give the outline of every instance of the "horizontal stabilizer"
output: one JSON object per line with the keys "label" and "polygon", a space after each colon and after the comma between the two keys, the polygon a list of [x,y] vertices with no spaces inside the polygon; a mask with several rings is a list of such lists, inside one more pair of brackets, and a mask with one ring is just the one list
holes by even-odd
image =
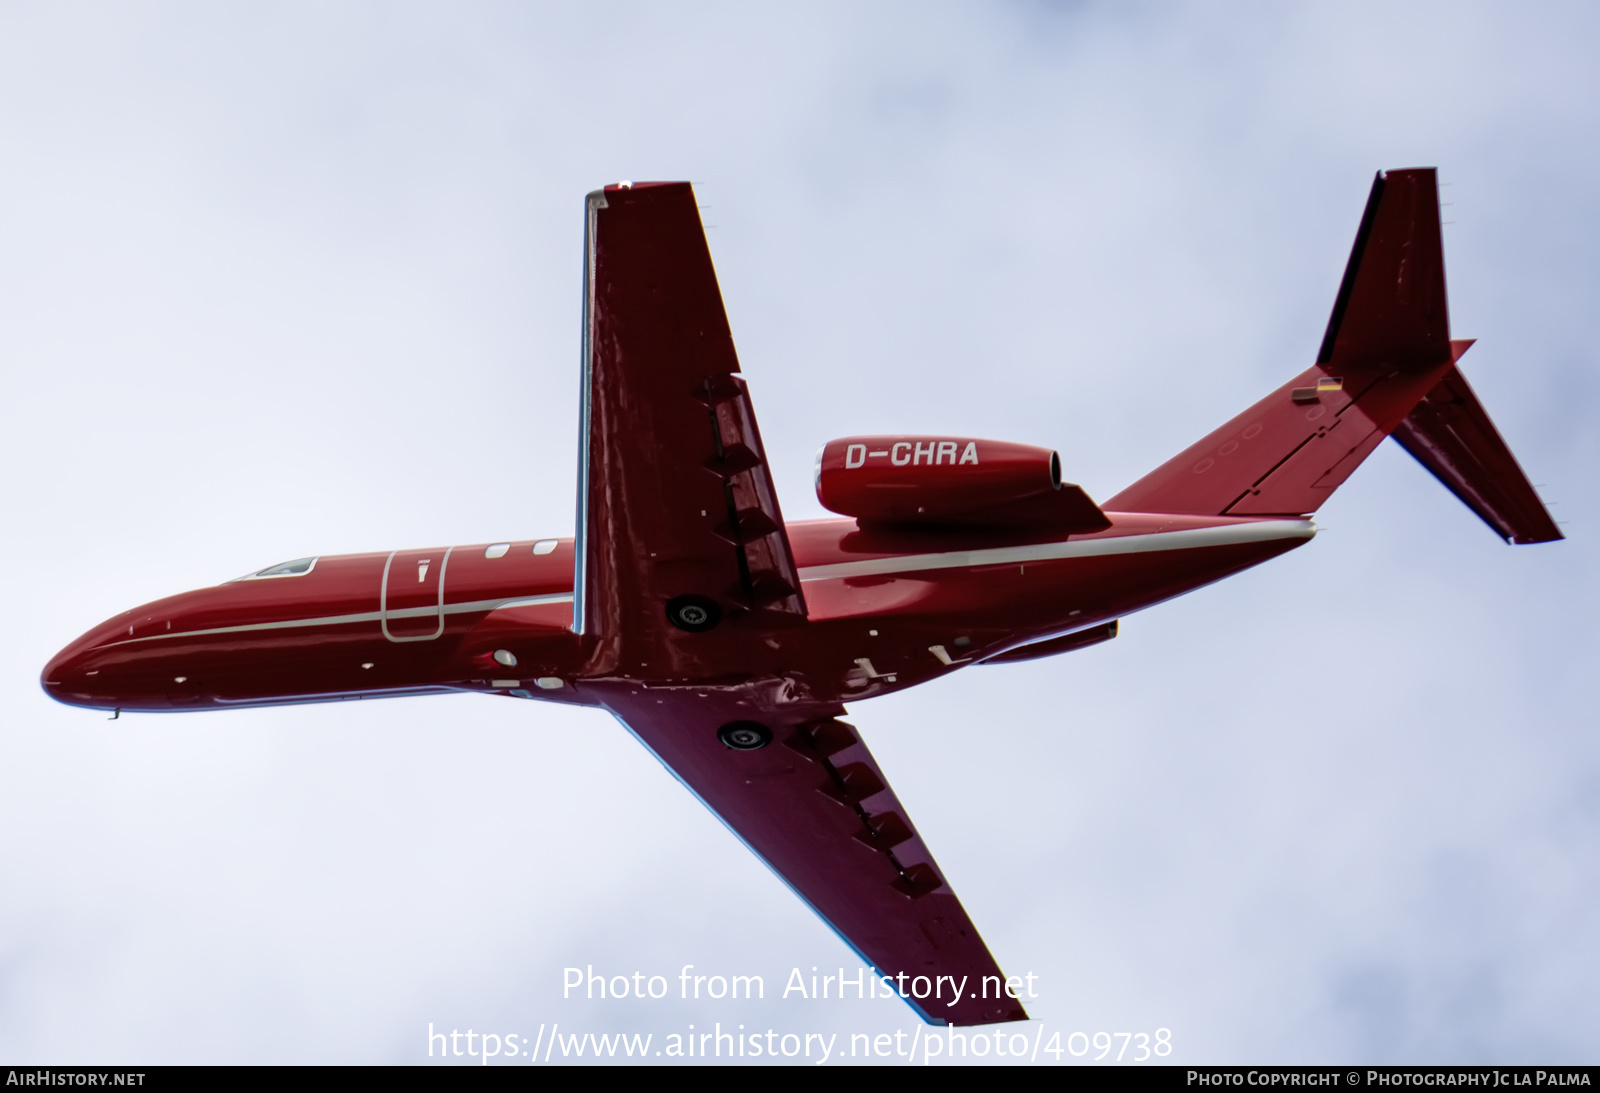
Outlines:
{"label": "horizontal stabilizer", "polygon": [[[1391,434],[1411,454],[1502,538],[1517,544],[1547,542],[1564,538],[1461,372],[1453,366]],[[1457,356],[1471,343],[1456,342]]]}

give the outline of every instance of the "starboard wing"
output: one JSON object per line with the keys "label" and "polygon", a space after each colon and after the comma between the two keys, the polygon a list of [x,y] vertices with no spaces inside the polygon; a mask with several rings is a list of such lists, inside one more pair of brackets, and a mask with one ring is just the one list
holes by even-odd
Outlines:
{"label": "starboard wing", "polygon": [[[1006,993],[1004,976],[854,727],[840,720],[841,706],[783,700],[780,691],[734,693],[678,688],[639,688],[619,684],[599,688],[602,703],[848,944],[896,988],[926,1021],[964,1025],[1027,1019],[1021,1003]],[[743,723],[747,732],[770,732],[770,743],[755,750],[738,750],[719,739],[719,728]]]}

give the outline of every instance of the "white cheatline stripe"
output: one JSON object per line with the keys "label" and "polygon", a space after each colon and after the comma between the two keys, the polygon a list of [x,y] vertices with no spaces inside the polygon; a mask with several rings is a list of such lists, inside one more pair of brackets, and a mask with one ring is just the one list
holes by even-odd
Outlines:
{"label": "white cheatline stripe", "polygon": [[[1237,545],[1287,539],[1310,539],[1317,531],[1311,519],[1283,519],[1192,529],[1010,547],[897,556],[800,568],[801,581],[807,581],[1058,560],[1072,558]],[[168,632],[109,643],[119,645],[210,635],[377,622],[385,615],[377,611],[287,620],[197,630]],[[444,604],[442,611],[447,615],[486,612],[501,608],[572,602],[575,596],[571,592]],[[388,619],[429,617],[441,609],[426,606],[388,611]]]}
{"label": "white cheatline stripe", "polygon": [[[383,613],[372,611],[350,614],[286,620],[197,630],[165,632],[155,635],[127,639],[107,644],[118,645],[199,636],[321,626],[328,626],[379,621]],[[447,615],[485,612],[502,608],[569,602],[574,598],[571,593],[551,594],[444,604],[442,611]],[[435,616],[441,609],[431,606],[388,611],[387,618],[392,619]]]}
{"label": "white cheatline stripe", "polygon": [[385,689],[354,692],[338,692],[277,696],[259,696],[243,698],[225,698],[211,695],[209,701],[223,706],[232,705],[246,706],[304,704],[375,699],[380,698],[417,696],[431,694],[460,693],[460,688],[440,685]]}
{"label": "white cheatline stripe", "polygon": [[1058,560],[1072,558],[1191,549],[1247,544],[1286,539],[1310,539],[1317,531],[1311,519],[1282,519],[1173,531],[1037,544],[1022,546],[897,556],[800,568],[801,581],[807,581]]}

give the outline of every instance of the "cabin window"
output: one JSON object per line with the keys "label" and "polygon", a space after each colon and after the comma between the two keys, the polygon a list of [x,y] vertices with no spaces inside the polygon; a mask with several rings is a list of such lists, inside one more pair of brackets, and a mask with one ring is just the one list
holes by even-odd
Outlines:
{"label": "cabin window", "polygon": [[317,557],[306,557],[278,564],[241,578],[241,580],[301,576],[310,572],[318,559]]}
{"label": "cabin window", "polygon": [[485,559],[497,559],[505,556],[510,550],[510,543],[499,543],[488,546],[485,551]]}
{"label": "cabin window", "polygon": [[535,555],[545,555],[553,552],[558,545],[558,541],[554,539],[545,539],[534,543],[532,550]]}

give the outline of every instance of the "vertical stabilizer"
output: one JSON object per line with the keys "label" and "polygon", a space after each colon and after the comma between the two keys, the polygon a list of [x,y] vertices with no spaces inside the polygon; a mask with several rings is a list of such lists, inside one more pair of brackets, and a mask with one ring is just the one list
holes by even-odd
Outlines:
{"label": "vertical stabilizer", "polygon": [[1514,460],[1453,365],[1462,343],[1451,343],[1435,169],[1419,168],[1380,173],[1374,181],[1318,355],[1317,363],[1208,436],[1104,503],[1105,510],[1244,516],[1306,515],[1315,512],[1385,437],[1392,434],[1501,534],[1519,543],[1560,537]]}

